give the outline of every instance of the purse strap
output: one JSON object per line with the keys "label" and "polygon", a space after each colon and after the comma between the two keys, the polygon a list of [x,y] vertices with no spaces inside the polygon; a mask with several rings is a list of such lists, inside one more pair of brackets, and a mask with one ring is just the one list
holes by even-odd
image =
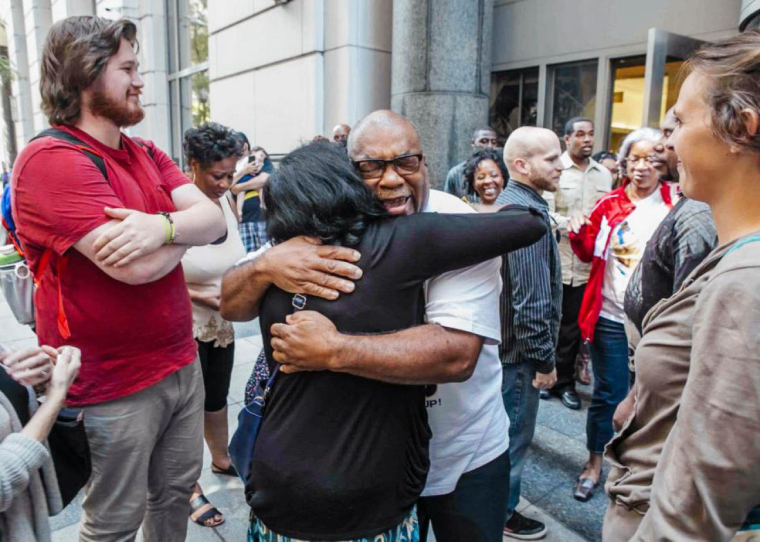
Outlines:
{"label": "purse strap", "polygon": [[[267,382],[261,397],[265,405],[267,399],[270,394],[275,381],[279,373],[280,368],[282,364],[275,362],[276,364],[274,369]],[[289,314],[292,314],[298,311],[305,309],[307,300],[306,296],[303,294],[295,294],[292,299],[291,303],[292,309]]]}

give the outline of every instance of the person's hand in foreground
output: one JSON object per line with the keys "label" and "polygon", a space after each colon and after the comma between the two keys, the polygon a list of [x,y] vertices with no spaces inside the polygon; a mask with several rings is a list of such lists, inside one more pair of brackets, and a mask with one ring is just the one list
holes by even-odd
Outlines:
{"label": "person's hand in foreground", "polygon": [[584,215],[577,215],[570,218],[567,226],[569,231],[575,234],[579,233],[582,227],[591,224],[590,220]]}
{"label": "person's hand in foreground", "polygon": [[46,346],[35,347],[18,351],[12,351],[0,352],[0,362],[5,366],[5,370],[12,379],[26,386],[39,386],[47,382],[51,377],[54,368],[53,359],[59,354],[54,348]]}
{"label": "person's hand in foreground", "polygon": [[75,347],[65,346],[58,349],[57,355],[50,382],[46,395],[47,399],[57,402],[64,406],[66,397],[71,386],[77,377],[81,367],[81,351]]}
{"label": "person's hand in foreground", "polygon": [[538,373],[537,372],[532,384],[534,388],[541,390],[545,389],[549,389],[555,385],[557,378],[556,368],[551,371],[553,372],[546,374]]}

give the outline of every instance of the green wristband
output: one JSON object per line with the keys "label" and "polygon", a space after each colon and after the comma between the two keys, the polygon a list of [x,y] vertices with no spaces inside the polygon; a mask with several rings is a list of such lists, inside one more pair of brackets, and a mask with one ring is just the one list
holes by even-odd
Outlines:
{"label": "green wristband", "polygon": [[166,212],[161,212],[157,213],[164,218],[165,224],[165,235],[164,244],[171,244],[174,242],[176,234],[176,228],[173,220],[170,214]]}

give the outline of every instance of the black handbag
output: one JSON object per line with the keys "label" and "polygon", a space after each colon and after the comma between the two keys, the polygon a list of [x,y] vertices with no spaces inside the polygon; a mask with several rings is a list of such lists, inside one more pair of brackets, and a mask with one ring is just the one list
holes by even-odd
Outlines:
{"label": "black handbag", "polygon": [[80,410],[64,408],[60,413],[48,437],[48,441],[61,495],[63,506],[67,506],[87,483],[92,473],[91,457],[82,414]]}

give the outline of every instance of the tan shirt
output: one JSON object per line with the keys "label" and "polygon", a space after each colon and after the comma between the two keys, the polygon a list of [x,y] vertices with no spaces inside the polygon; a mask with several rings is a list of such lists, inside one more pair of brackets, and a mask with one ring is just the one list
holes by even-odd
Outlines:
{"label": "tan shirt", "polygon": [[[181,261],[188,287],[203,293],[220,294],[223,274],[245,256],[245,250],[238,231],[238,222],[227,196],[219,199],[227,226],[227,236],[224,242],[216,245],[211,244],[188,249]],[[218,311],[198,302],[193,302],[193,330],[194,338],[202,342],[214,342],[214,347],[225,347],[234,342],[234,330],[231,323],[223,319]]]}
{"label": "tan shirt", "polygon": [[563,284],[575,286],[583,285],[588,282],[591,264],[581,262],[575,255],[570,246],[567,224],[572,217],[580,214],[589,215],[599,198],[604,195],[612,189],[612,178],[610,172],[603,166],[591,158],[585,172],[581,170],[572,160],[566,151],[560,158],[565,168],[560,177],[559,189],[556,193],[544,192],[543,196],[549,205],[550,214],[561,233],[560,250]]}
{"label": "tan shirt", "polygon": [[760,334],[756,328],[760,319],[760,240],[744,244],[740,241],[718,248],[693,272],[674,296],[658,303],[648,313],[643,325],[644,334],[635,353],[637,378],[635,411],[621,432],[607,447],[605,454],[613,465],[605,486],[612,500],[644,516],[633,540],[701,540],[712,541],[729,540],[754,506],[760,504]]}

